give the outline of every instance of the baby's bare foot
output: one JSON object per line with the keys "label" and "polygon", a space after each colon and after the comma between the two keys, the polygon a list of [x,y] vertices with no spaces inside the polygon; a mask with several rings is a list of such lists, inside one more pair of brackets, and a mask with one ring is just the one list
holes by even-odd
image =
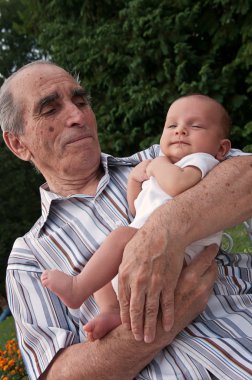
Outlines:
{"label": "baby's bare foot", "polygon": [[80,299],[76,295],[80,293],[76,291],[74,286],[75,282],[75,278],[66,274],[63,272],[56,270],[47,270],[41,274],[41,281],[43,286],[49,289],[53,292],[63,301],[65,305],[71,308],[78,308],[82,304],[84,300]]}
{"label": "baby's bare foot", "polygon": [[94,341],[94,340],[103,338],[105,335],[121,324],[120,313],[116,311],[112,311],[110,312],[102,313],[95,318],[90,321],[83,327],[85,331],[89,341]]}

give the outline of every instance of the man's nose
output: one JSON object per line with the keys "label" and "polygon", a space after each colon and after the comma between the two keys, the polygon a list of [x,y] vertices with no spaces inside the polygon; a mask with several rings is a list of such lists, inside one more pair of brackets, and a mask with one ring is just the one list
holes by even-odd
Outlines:
{"label": "man's nose", "polygon": [[71,103],[67,105],[65,109],[66,115],[66,123],[68,127],[77,126],[81,126],[84,124],[85,120],[85,109],[84,111],[82,107],[81,110],[76,104],[72,103]]}

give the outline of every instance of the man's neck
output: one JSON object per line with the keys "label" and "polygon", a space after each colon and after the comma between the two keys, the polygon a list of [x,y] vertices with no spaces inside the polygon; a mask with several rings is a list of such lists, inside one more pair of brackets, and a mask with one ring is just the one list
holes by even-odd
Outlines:
{"label": "man's neck", "polygon": [[91,174],[84,177],[80,175],[78,176],[66,176],[62,178],[60,177],[54,178],[47,177],[46,180],[48,184],[50,191],[58,194],[62,196],[69,196],[75,194],[84,194],[92,196],[96,194],[98,184],[100,180],[104,174],[104,169],[100,166],[96,171],[91,173]]}

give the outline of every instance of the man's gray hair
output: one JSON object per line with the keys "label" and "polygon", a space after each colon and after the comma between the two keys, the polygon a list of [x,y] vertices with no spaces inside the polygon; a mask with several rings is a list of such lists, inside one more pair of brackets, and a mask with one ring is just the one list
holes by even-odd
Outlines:
{"label": "man's gray hair", "polygon": [[21,135],[24,133],[24,129],[23,110],[20,104],[15,101],[10,87],[10,83],[15,76],[30,66],[41,64],[45,64],[60,67],[56,64],[52,62],[44,60],[39,60],[32,62],[25,65],[18,70],[5,80],[0,90],[0,125],[3,131],[7,131],[16,135]]}
{"label": "man's gray hair", "polygon": [[16,135],[23,135],[23,117],[21,107],[15,103],[7,81],[6,80],[0,90],[0,125],[3,131],[7,131],[12,133]]}

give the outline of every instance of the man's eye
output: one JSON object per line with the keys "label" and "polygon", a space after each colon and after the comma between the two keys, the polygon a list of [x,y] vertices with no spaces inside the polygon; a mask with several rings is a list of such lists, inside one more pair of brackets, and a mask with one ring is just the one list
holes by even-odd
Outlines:
{"label": "man's eye", "polygon": [[79,97],[77,98],[76,98],[74,102],[76,105],[76,106],[81,108],[85,107],[89,105],[88,99],[87,99],[84,97]]}
{"label": "man's eye", "polygon": [[42,113],[44,115],[50,115],[55,113],[56,109],[54,108],[47,108],[49,109],[45,109]]}
{"label": "man's eye", "polygon": [[83,107],[87,106],[88,103],[84,101],[79,101],[75,103],[77,104],[76,105],[79,107]]}
{"label": "man's eye", "polygon": [[190,127],[197,129],[203,128],[199,125],[193,125]]}

